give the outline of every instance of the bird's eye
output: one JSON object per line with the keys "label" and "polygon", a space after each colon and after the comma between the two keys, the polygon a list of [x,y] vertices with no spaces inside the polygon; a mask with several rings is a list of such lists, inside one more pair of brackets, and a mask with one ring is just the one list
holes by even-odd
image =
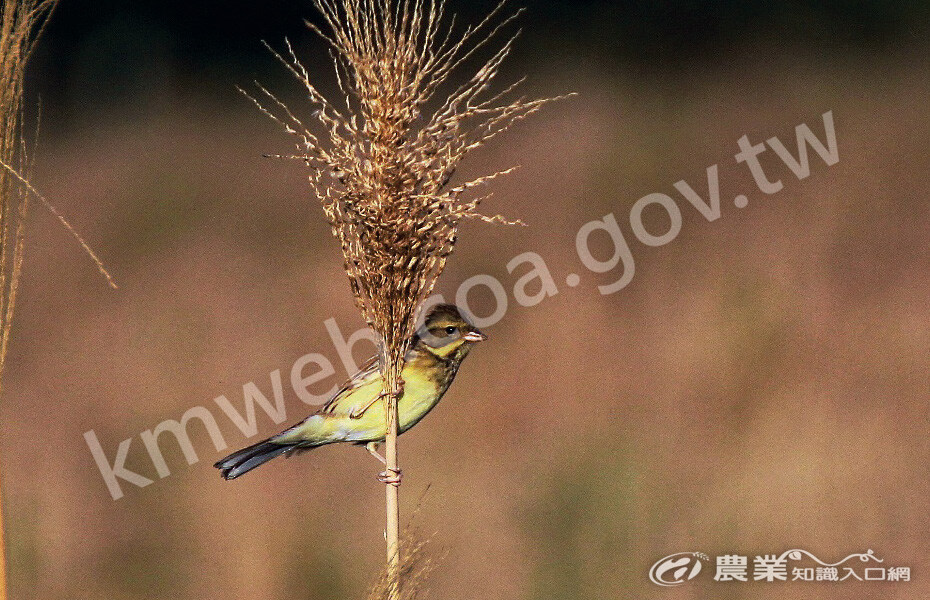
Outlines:
{"label": "bird's eye", "polygon": [[450,326],[445,328],[445,333],[448,335],[453,335],[457,330],[457,328],[453,326]]}

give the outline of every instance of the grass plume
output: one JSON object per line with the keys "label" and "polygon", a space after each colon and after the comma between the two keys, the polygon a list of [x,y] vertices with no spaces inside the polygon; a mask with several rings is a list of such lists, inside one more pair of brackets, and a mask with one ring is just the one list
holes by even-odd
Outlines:
{"label": "grass plume", "polygon": [[22,127],[24,84],[26,65],[35,45],[59,0],[1,0],[3,13],[0,24],[0,240],[2,247],[0,254],[0,376],[5,364],[24,251],[25,221],[28,212],[30,196],[39,200],[74,238],[93,261],[110,286],[116,288],[116,284],[100,260],[87,243],[58,210],[31,185],[27,176],[31,166]]}
{"label": "grass plume", "polygon": [[502,216],[488,217],[478,213],[478,206],[488,196],[469,197],[465,194],[512,169],[504,170],[452,186],[453,174],[467,154],[552,100],[503,99],[514,91],[521,81],[492,94],[491,86],[517,35],[513,35],[464,83],[451,92],[432,114],[424,119],[421,111],[457,67],[487,44],[523,11],[500,17],[506,3],[499,4],[482,22],[453,37],[453,26],[444,27],[445,2],[441,0],[401,0],[393,4],[385,0],[315,0],[331,34],[307,23],[330,46],[344,102],[339,107],[320,93],[288,42],[284,53],[272,52],[303,86],[313,107],[313,128],[306,125],[276,96],[257,83],[258,97],[249,95],[259,108],[297,138],[297,155],[311,169],[310,182],[342,247],[352,291],[368,324],[379,334],[390,357],[400,364],[414,326],[417,307],[428,297],[453,250],[460,221],[466,217],[504,223]]}
{"label": "grass plume", "polygon": [[26,217],[29,203],[29,190],[21,186],[22,178],[17,174],[26,172],[30,166],[20,123],[23,111],[23,92],[26,63],[34,47],[34,43],[58,0],[3,0],[3,12],[0,21],[0,160],[6,168],[0,169],[0,267],[0,376],[5,363],[23,259]]}
{"label": "grass plume", "polygon": [[400,545],[399,557],[393,573],[390,567],[385,568],[367,595],[367,600],[421,600],[426,592],[429,577],[437,565],[437,561],[429,550],[429,541],[406,531]]}
{"label": "grass plume", "polygon": [[[327,44],[334,62],[341,99],[335,103],[321,93],[288,42],[283,53],[270,50],[302,85],[312,108],[312,121],[305,123],[284,102],[257,82],[257,94],[245,95],[296,139],[297,153],[290,157],[304,161],[310,170],[310,182],[340,244],[352,292],[367,323],[380,338],[381,368],[385,378],[386,446],[387,471],[397,472],[397,400],[404,390],[400,372],[416,325],[418,308],[431,293],[454,248],[459,224],[468,217],[506,224],[504,217],[481,215],[478,205],[489,196],[474,193],[477,188],[513,169],[500,170],[467,182],[452,184],[457,169],[467,155],[553,99],[527,99],[514,93],[523,80],[494,89],[495,80],[519,32],[506,37],[502,34],[523,10],[506,13],[503,0],[480,22],[463,30],[456,29],[454,16],[447,18],[445,0],[314,0],[327,30],[307,23]],[[399,559],[398,483],[386,487],[389,574],[394,573],[392,597],[398,597],[404,562]],[[482,49],[491,56],[463,82],[438,99],[451,75]],[[437,107],[425,114],[428,105]]]}

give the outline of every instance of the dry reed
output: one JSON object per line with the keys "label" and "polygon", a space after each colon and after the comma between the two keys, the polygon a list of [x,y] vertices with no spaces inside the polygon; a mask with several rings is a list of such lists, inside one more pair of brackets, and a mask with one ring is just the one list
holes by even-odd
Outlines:
{"label": "dry reed", "polygon": [[[73,236],[94,262],[111,287],[116,288],[116,284],[89,246],[64,217],[31,185],[26,176],[31,166],[31,162],[22,130],[24,84],[26,65],[37,40],[57,4],[57,0],[2,0],[0,21],[0,385],[6,361],[22,268],[25,245],[25,222],[31,197],[37,198]],[[0,503],[0,600],[7,598],[5,552],[2,513],[2,503]]]}
{"label": "dry reed", "polygon": [[[20,183],[13,166],[23,173],[28,167],[28,158],[20,127],[22,113],[25,67],[36,38],[58,0],[4,0],[0,22],[0,162],[8,168],[0,169],[0,270],[0,383],[7,353],[23,258],[25,233],[24,229],[30,193]],[[6,600],[7,594],[5,552],[5,538],[3,534],[2,505],[0,501],[0,600]]]}
{"label": "dry reed", "polygon": [[[454,71],[497,37],[523,10],[504,15],[505,0],[479,23],[457,32],[453,18],[445,19],[445,0],[314,0],[330,33],[307,23],[329,46],[342,99],[338,106],[320,93],[288,42],[284,53],[272,52],[301,83],[312,106],[313,127],[306,126],[283,101],[256,82],[259,97],[249,96],[259,109],[297,138],[297,154],[289,157],[304,161],[311,170],[310,182],[341,245],[352,292],[367,323],[380,338],[381,368],[385,378],[386,446],[387,471],[399,474],[397,463],[397,399],[403,392],[402,367],[416,323],[418,309],[431,292],[455,245],[458,227],[465,217],[505,223],[501,216],[487,217],[478,212],[479,203],[488,196],[473,196],[468,193],[512,168],[453,185],[453,177],[464,156],[554,99],[529,100],[512,95],[522,80],[491,93],[492,84],[517,35],[508,36],[475,73],[461,85],[452,88],[428,115],[422,114]],[[388,573],[394,573],[391,597],[397,597],[402,562],[398,562],[399,516],[397,482],[386,485]]]}
{"label": "dry reed", "polygon": [[0,345],[0,375],[2,373],[9,342],[10,328],[15,306],[24,248],[24,229],[30,194],[16,174],[28,170],[26,147],[19,125],[22,113],[25,66],[34,45],[35,36],[46,22],[46,18],[55,7],[57,0],[4,0],[2,19],[0,26],[0,161],[11,168],[0,169],[0,233],[2,244],[0,255]]}

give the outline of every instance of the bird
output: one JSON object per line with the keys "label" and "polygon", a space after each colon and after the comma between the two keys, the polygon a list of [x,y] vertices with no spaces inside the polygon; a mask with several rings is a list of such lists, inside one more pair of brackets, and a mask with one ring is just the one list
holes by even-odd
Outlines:
{"label": "bird", "polygon": [[[298,454],[327,444],[344,443],[362,445],[381,462],[386,461],[377,451],[386,434],[384,399],[387,395],[379,359],[377,355],[364,364],[320,409],[302,421],[276,435],[233,453],[215,463],[224,479],[233,480],[277,457]],[[466,320],[454,304],[438,304],[429,310],[421,326],[412,337],[401,374],[404,388],[398,400],[398,432],[404,433],[414,426],[434,408],[450,387],[461,364],[475,344],[487,340],[487,336]],[[379,480],[385,483],[399,484],[401,473],[393,470],[380,473]]]}

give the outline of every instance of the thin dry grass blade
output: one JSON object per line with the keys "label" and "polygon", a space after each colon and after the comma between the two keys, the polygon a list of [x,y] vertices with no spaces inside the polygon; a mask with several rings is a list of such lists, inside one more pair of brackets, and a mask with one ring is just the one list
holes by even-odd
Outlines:
{"label": "thin dry grass blade", "polygon": [[[28,180],[4,163],[0,163],[0,166],[9,171],[18,182],[30,193],[37,198],[72,236],[94,263],[100,273],[106,280],[109,286],[114,289],[119,289],[115,281],[95,252],[64,216],[40,193],[33,186]],[[21,234],[18,238],[20,244],[22,241]],[[19,222],[19,229],[23,224],[22,220]],[[19,256],[21,262],[21,252]]]}

